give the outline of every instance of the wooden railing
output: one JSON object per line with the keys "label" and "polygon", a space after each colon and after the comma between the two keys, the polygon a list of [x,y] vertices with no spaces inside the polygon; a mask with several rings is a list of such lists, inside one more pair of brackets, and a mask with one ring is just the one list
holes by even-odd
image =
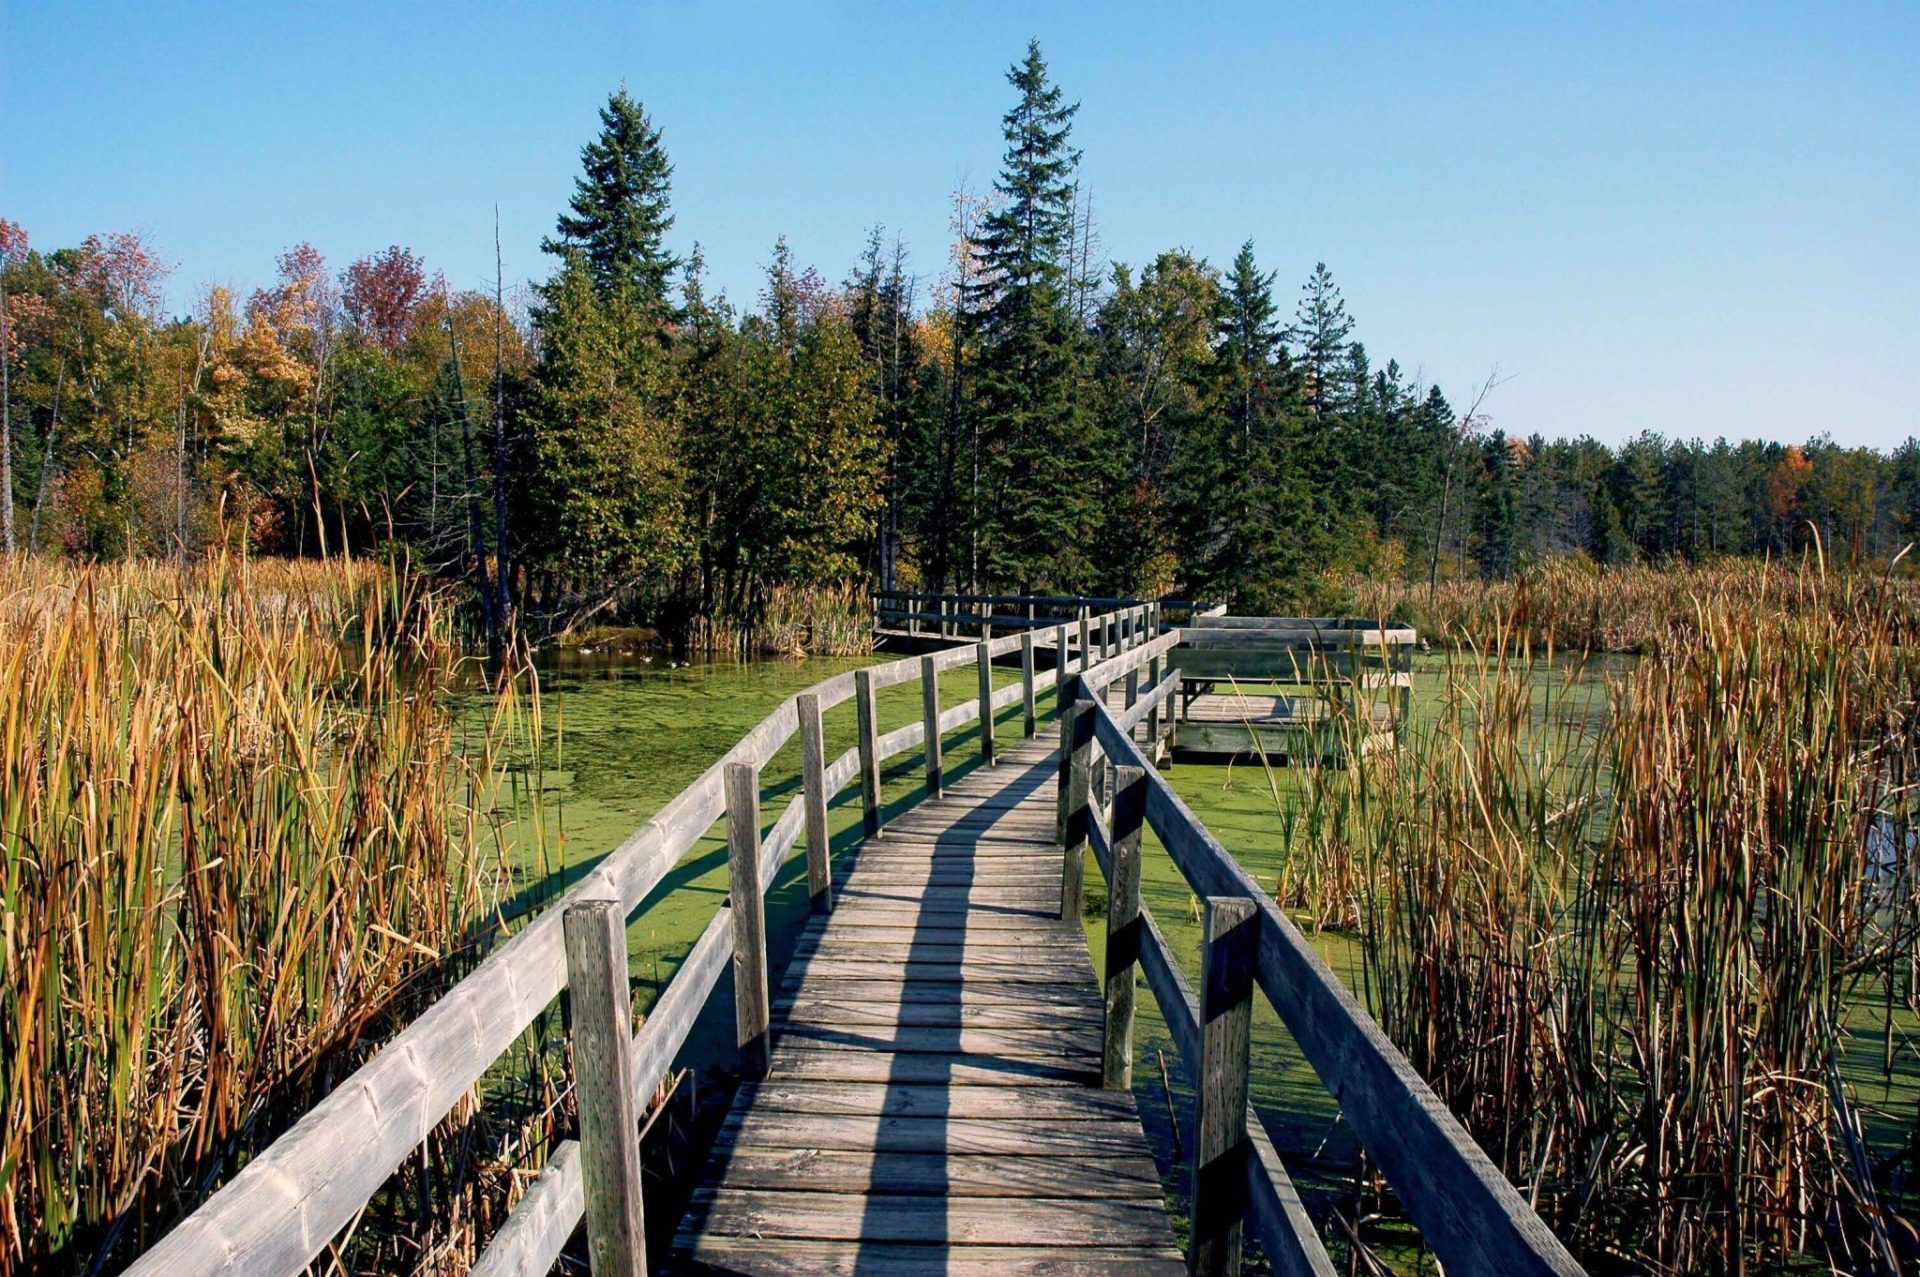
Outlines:
{"label": "wooden railing", "polygon": [[881,630],[904,630],[910,634],[952,638],[967,633],[990,637],[993,631],[1043,629],[1077,621],[1082,614],[1104,612],[1115,616],[1143,608],[1149,609],[1150,620],[1156,625],[1166,620],[1185,620],[1207,609],[1202,605],[1182,600],[1155,600],[1044,595],[1006,595],[920,592],[885,590],[874,592],[875,628]]}
{"label": "wooden railing", "polygon": [[[1281,1273],[1331,1277],[1335,1270],[1248,1101],[1250,999],[1256,986],[1264,993],[1447,1271],[1460,1273],[1573,1274],[1583,1270],[1270,898],[1182,802],[1133,738],[1140,722],[1155,723],[1182,675],[1157,671],[1183,637],[1174,631],[1064,681],[1058,700],[1061,747],[1059,806],[1065,877],[1077,900],[1083,851],[1090,847],[1109,884],[1104,1071],[1110,1085],[1123,1085],[1131,1063],[1134,966],[1152,991],[1178,1051],[1196,1079],[1190,1254],[1199,1271],[1233,1271],[1244,1220]],[[1196,894],[1206,899],[1201,994],[1197,997],[1139,895],[1141,836],[1150,827]],[[1105,688],[1146,668],[1153,674],[1117,715],[1105,703]],[[1111,786],[1096,783],[1102,764],[1111,764]],[[1112,795],[1105,811],[1093,796],[1104,787]]]}
{"label": "wooden railing", "polygon": [[[546,1272],[585,1212],[594,1246],[630,1247],[644,1243],[632,1134],[639,1109],[655,1094],[730,960],[736,977],[736,1029],[750,1067],[763,1056],[768,1024],[763,895],[804,835],[813,908],[831,907],[826,804],[857,779],[861,786],[863,828],[870,837],[882,828],[881,763],[924,746],[930,793],[941,789],[941,734],[979,721],[982,753],[994,750],[994,711],[1022,704],[1024,731],[1037,731],[1035,695],[1147,636],[1147,604],[1055,625],[1056,667],[1039,671],[1033,630],[833,676],[786,700],[568,891],[453,987],[131,1267],[141,1277],[224,1274],[258,1277],[298,1273],[355,1222],[376,1191],[563,990],[572,986],[577,1085],[601,1087],[594,1104],[582,1104],[582,1143],[562,1143],[473,1270],[489,1277]],[[637,1033],[630,1033],[624,921],[691,847],[724,815],[729,832],[730,893],[661,994]],[[795,734],[802,738],[803,787],[763,838],[760,831],[759,773]],[[879,733],[875,693],[917,679],[923,687],[921,722]],[[824,756],[821,714],[851,699],[855,702],[859,743],[830,762]],[[937,676],[970,663],[980,669],[976,699],[941,710]],[[990,663],[1018,653],[1021,681],[994,691]]]}

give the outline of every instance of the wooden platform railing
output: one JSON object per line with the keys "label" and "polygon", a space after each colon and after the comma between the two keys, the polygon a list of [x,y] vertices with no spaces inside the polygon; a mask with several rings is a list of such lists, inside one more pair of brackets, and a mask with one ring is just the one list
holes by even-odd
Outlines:
{"label": "wooden platform railing", "polygon": [[[1065,681],[1058,701],[1062,748],[1060,806],[1066,873],[1078,898],[1081,851],[1090,846],[1109,884],[1108,1025],[1104,1074],[1112,1081],[1124,1076],[1131,1045],[1131,983],[1135,963],[1153,992],[1179,1052],[1197,1079],[1193,1189],[1194,1258],[1211,1272],[1237,1257],[1242,1220],[1250,1226],[1280,1273],[1328,1277],[1334,1270],[1292,1185],[1247,1101],[1246,1002],[1258,985],[1449,1273],[1576,1274],[1582,1269],[1286,917],[1150,765],[1133,732],[1180,683],[1178,671],[1156,680],[1117,715],[1105,703],[1104,688],[1170,653],[1181,637],[1174,631]],[[1142,827],[1151,828],[1195,892],[1207,900],[1202,996],[1196,996],[1137,892]],[[1090,797],[1101,758],[1113,764],[1112,801],[1105,814]]]}
{"label": "wooden platform railing", "polygon": [[1083,611],[1123,615],[1146,609],[1142,615],[1155,627],[1168,620],[1183,621],[1208,611],[1208,606],[1183,600],[1151,600],[1127,598],[1088,598],[1067,596],[936,593],[883,590],[874,592],[875,627],[883,631],[904,627],[908,633],[930,637],[953,637],[965,632],[989,636],[994,631],[1050,628],[1064,622],[1073,623]]}
{"label": "wooden platform railing", "polygon": [[[140,1277],[224,1274],[269,1277],[299,1273],[357,1220],[374,1193],[571,982],[574,986],[576,1068],[597,1069],[603,1097],[626,1096],[610,1123],[583,1125],[584,1146],[562,1143],[473,1270],[488,1277],[546,1272],[585,1212],[597,1214],[596,1243],[627,1249],[644,1243],[636,1174],[612,1135],[656,1092],[730,960],[748,997],[738,1000],[737,1026],[752,1063],[752,1037],[766,1031],[763,897],[804,832],[814,908],[831,908],[826,803],[856,780],[861,784],[863,828],[870,835],[881,830],[881,763],[926,745],[931,789],[939,792],[940,735],[980,720],[982,751],[993,750],[993,713],[1019,703],[1024,731],[1036,731],[1035,695],[1095,662],[1146,636],[1144,606],[1055,626],[1056,667],[1036,670],[1034,634],[1017,634],[837,675],[787,699],[555,902],[481,963],[131,1266]],[[724,815],[729,827],[730,896],[685,957],[637,1033],[631,1033],[623,923],[688,850]],[[803,787],[763,838],[758,809],[759,772],[796,733],[802,738]],[[876,691],[918,679],[925,688],[922,721],[882,734],[877,730]],[[859,743],[830,763],[824,756],[819,716],[850,699],[855,702]],[[980,667],[979,697],[940,709],[936,678],[971,663]],[[992,691],[991,661],[1017,652],[1021,659],[1021,681]]]}

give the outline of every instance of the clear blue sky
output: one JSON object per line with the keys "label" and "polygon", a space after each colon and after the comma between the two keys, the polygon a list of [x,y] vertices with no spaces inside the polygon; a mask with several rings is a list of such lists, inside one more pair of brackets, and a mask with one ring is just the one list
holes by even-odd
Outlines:
{"label": "clear blue sky", "polygon": [[599,103],[623,80],[662,125],[675,166],[676,248],[702,242],[717,281],[748,301],[777,234],[837,281],[875,221],[905,232],[922,274],[944,266],[948,194],[960,180],[986,187],[998,166],[1006,67],[1037,34],[1060,84],[1083,104],[1076,133],[1108,253],[1133,262],[1178,245],[1223,262],[1250,236],[1288,305],[1316,259],[1329,262],[1376,360],[1392,355],[1461,402],[1495,364],[1509,377],[1488,406],[1508,432],[1622,438],[1640,431],[1893,444],[1920,426],[1920,1],[1867,5],[1218,5],[692,5],[117,5],[0,1],[0,209],[48,247],[119,228],[146,231],[178,268],[172,296],[183,309],[201,283],[260,284],[282,247],[309,239],[337,266],[393,242],[407,243],[459,285],[491,284],[493,206],[499,204],[509,278],[544,275],[538,244],[565,198]]}

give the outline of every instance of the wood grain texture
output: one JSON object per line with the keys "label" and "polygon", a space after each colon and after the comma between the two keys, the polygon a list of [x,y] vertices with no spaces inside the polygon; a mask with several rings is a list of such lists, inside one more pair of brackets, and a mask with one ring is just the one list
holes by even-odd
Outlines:
{"label": "wood grain texture", "polygon": [[574,1080],[579,1115],[581,1160],[589,1256],[594,1277],[642,1277],[647,1270],[638,1129],[639,1109],[632,1092],[632,1025],[624,912],[616,901],[586,901],[570,906],[563,917],[570,993]]}
{"label": "wood grain texture", "polygon": [[[679,1270],[693,1272],[1176,1272],[1180,1261],[1131,1090],[1100,1087],[1105,1007],[1077,918],[1060,918],[1061,847],[1051,841],[1055,769],[1051,739],[1017,740],[1000,751],[998,767],[975,770],[917,809],[922,831],[898,821],[843,861],[833,912],[807,921],[772,1006],[777,1035],[767,1075],[738,1093],[674,1246]],[[1007,830],[1031,831],[1034,840],[1006,838]]]}
{"label": "wood grain texture", "polygon": [[727,771],[729,874],[729,905],[732,916],[735,998],[736,1039],[745,1073],[748,1077],[763,1075],[769,1051],[769,1004],[764,902],[760,868],[759,769],[743,764],[732,764]]}

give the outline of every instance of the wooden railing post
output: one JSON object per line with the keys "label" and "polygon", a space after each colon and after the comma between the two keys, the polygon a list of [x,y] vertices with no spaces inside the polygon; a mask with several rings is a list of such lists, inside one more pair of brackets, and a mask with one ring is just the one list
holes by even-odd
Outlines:
{"label": "wooden railing post", "polygon": [[882,818],[880,762],[878,755],[877,706],[871,671],[860,670],[855,673],[856,704],[859,760],[861,780],[863,832],[866,838],[878,837],[883,831]]}
{"label": "wooden railing post", "polygon": [[729,763],[724,771],[728,830],[730,903],[733,913],[732,919],[737,1041],[745,1074],[750,1080],[765,1076],[768,1064],[770,1019],[764,905],[760,871],[759,769],[750,763]]}
{"label": "wooden railing post", "polygon": [[1104,986],[1103,1087],[1115,1090],[1131,1089],[1136,988],[1136,969],[1140,948],[1140,889],[1141,835],[1148,789],[1144,771],[1124,764],[1114,769],[1115,790],[1109,819],[1111,866],[1108,882],[1108,920]]}
{"label": "wooden railing post", "polygon": [[637,1101],[632,1084],[633,1032],[624,910],[616,900],[592,900],[570,905],[562,918],[571,1006],[575,1085],[581,1137],[581,1158],[590,1265],[594,1277],[644,1277],[646,1267]]}
{"label": "wooden railing post", "polygon": [[1087,605],[1082,605],[1079,610],[1078,644],[1079,672],[1083,673],[1091,666],[1090,651],[1090,613]]}
{"label": "wooden railing post", "polygon": [[1240,1268],[1243,1220],[1247,1201],[1247,1161],[1251,1147],[1246,1128],[1251,1009],[1259,920],[1253,901],[1242,897],[1207,898],[1202,967],[1202,1032],[1192,1173],[1192,1236],[1188,1270],[1197,1277],[1238,1274]]}
{"label": "wooden railing post", "polygon": [[1082,678],[1076,677],[1070,682],[1060,720],[1062,769],[1060,799],[1059,829],[1063,852],[1061,918],[1077,920],[1082,912],[1085,846],[1088,838],[1089,801],[1094,730],[1094,706],[1085,692]]}
{"label": "wooden railing post", "polygon": [[942,746],[939,722],[939,701],[938,672],[933,655],[924,655],[920,664],[923,709],[925,773],[927,797],[931,799],[943,797]]}
{"label": "wooden railing post", "polygon": [[989,641],[983,640],[977,644],[977,657],[980,718],[980,752],[983,766],[993,766],[996,761],[994,712],[992,706],[993,684],[990,645]]}
{"label": "wooden railing post", "polygon": [[[1157,765],[1164,698],[1157,698],[1147,711],[1147,744],[1146,755],[1149,762]],[[1162,657],[1156,656],[1148,660],[1148,687],[1150,693],[1157,690],[1161,683]]]}
{"label": "wooden railing post", "polygon": [[803,788],[809,896],[812,912],[825,913],[832,909],[830,837],[827,816],[826,765],[822,715],[818,694],[804,691],[797,697],[798,729],[802,747]]}
{"label": "wooden railing post", "polygon": [[1060,697],[1065,691],[1069,675],[1070,664],[1069,641],[1069,629],[1065,624],[1055,627],[1055,673],[1056,713],[1059,713]]}
{"label": "wooden railing post", "polygon": [[1037,732],[1037,715],[1035,681],[1035,648],[1032,628],[1022,631],[1020,648],[1021,664],[1023,718],[1023,733],[1026,738],[1032,738]]}

